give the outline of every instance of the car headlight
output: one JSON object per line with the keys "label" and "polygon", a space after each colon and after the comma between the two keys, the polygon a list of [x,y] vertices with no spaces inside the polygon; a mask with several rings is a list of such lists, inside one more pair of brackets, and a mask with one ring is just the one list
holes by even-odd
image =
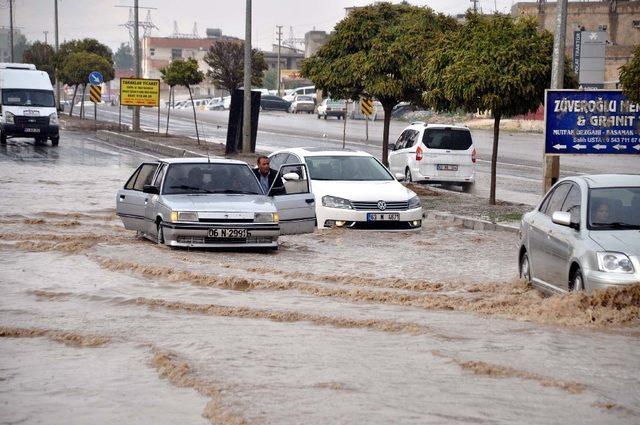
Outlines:
{"label": "car headlight", "polygon": [[4,120],[6,124],[14,124],[14,114],[8,111],[7,111],[5,112],[4,113]]}
{"label": "car headlight", "polygon": [[172,212],[171,213],[171,220],[172,222],[183,221],[195,222],[199,221],[198,213],[194,212],[188,212],[174,211]]}
{"label": "car headlight", "polygon": [[350,201],[346,199],[341,198],[328,195],[322,196],[322,205],[326,207],[335,208],[350,209],[354,209]]}
{"label": "car headlight", "polygon": [[255,213],[254,218],[254,223],[278,223],[279,221],[279,214],[277,213]]}
{"label": "car headlight", "polygon": [[412,209],[417,208],[422,206],[421,201],[419,197],[417,196],[415,196],[408,200],[408,209]]}
{"label": "car headlight", "polygon": [[52,125],[57,125],[59,124],[59,120],[57,114],[58,113],[53,113],[49,115],[49,124]]}
{"label": "car headlight", "polygon": [[604,272],[623,273],[634,273],[634,268],[628,256],[622,253],[614,252],[597,252],[598,266],[599,270]]}

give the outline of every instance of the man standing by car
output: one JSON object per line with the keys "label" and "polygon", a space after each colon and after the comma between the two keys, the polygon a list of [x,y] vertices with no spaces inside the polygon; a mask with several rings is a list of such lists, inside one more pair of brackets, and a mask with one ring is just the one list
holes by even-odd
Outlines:
{"label": "man standing by car", "polygon": [[260,156],[257,160],[257,168],[253,170],[265,194],[268,194],[270,188],[277,176],[279,172],[270,168],[270,159],[265,156]]}

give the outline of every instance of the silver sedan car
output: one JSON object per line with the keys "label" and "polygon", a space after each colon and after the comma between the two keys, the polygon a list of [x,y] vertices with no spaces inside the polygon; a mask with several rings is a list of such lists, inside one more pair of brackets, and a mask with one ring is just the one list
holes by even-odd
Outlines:
{"label": "silver sedan car", "polygon": [[519,248],[519,268],[521,277],[547,292],[590,291],[603,288],[640,283],[640,175],[591,175],[562,179],[547,193],[535,210],[525,214],[521,222]]}
{"label": "silver sedan car", "polygon": [[314,197],[310,192],[305,164],[283,165],[268,194],[264,193],[252,169],[244,162],[224,159],[190,158],[178,158],[140,164],[116,196],[117,213],[126,228],[161,244],[177,247],[236,247],[277,248],[279,234],[313,233],[315,225]]}

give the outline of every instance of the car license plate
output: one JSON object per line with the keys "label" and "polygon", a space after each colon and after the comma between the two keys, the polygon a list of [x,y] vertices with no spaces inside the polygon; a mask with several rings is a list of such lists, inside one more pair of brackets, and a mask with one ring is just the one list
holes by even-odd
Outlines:
{"label": "car license plate", "polygon": [[26,133],[40,133],[40,129],[38,128],[25,128],[24,131]]}
{"label": "car license plate", "polygon": [[458,171],[458,165],[442,164],[437,164],[437,170],[448,171]]}
{"label": "car license plate", "polygon": [[208,236],[213,238],[234,239],[245,239],[251,234],[245,229],[221,229],[216,228],[208,230]]}
{"label": "car license plate", "polygon": [[367,216],[367,221],[399,221],[400,219],[400,214],[398,213],[368,213]]}

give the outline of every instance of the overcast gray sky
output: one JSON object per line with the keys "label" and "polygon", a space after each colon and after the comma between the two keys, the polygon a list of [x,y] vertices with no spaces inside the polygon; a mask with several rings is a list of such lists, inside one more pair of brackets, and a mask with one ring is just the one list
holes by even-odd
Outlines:
{"label": "overcast gray sky", "polygon": [[[283,25],[283,35],[288,38],[292,26],[296,37],[303,37],[304,33],[314,28],[318,30],[331,30],[345,15],[344,7],[371,4],[372,0],[253,0],[253,28],[252,41],[255,47],[268,49],[275,40],[276,25]],[[205,28],[220,28],[224,34],[244,38],[244,24],[245,0],[140,0],[140,6],[155,7],[151,12],[152,21],[159,27],[151,35],[166,36],[172,35],[175,20],[181,32],[191,33],[195,21],[200,35],[204,36]],[[127,21],[129,12],[127,8],[119,8],[115,5],[132,5],[134,0],[59,0],[59,17],[60,40],[93,37],[115,48],[121,43],[128,41],[128,33],[125,28],[119,26]],[[44,31],[48,31],[48,42],[53,43],[53,12],[54,0],[14,0],[15,25],[31,41],[44,40]],[[473,4],[468,0],[409,0],[411,4],[431,7],[437,11],[448,14],[462,13]],[[479,5],[485,12],[497,9],[502,12],[509,12],[514,0],[480,0]],[[8,26],[9,13],[7,8],[0,8],[0,26]],[[146,18],[146,10],[141,10],[141,19]],[[0,6],[8,4],[8,0],[0,0]]]}

